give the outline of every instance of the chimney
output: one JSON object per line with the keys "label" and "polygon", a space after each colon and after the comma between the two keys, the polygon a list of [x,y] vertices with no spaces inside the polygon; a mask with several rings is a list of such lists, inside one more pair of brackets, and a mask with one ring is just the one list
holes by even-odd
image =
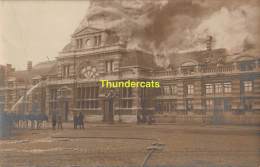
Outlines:
{"label": "chimney", "polygon": [[27,64],[27,70],[30,71],[32,70],[32,61],[28,61]]}
{"label": "chimney", "polygon": [[208,36],[208,38],[206,42],[206,46],[208,51],[211,51],[212,50],[212,46],[213,38],[212,36]]}

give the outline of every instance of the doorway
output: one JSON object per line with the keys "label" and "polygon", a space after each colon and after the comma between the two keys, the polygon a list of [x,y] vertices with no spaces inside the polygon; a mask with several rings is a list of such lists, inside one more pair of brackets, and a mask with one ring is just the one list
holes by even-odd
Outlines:
{"label": "doorway", "polygon": [[213,124],[223,124],[224,120],[223,114],[224,106],[224,102],[222,98],[215,98],[214,101],[214,105],[213,120]]}
{"label": "doorway", "polygon": [[107,98],[106,100],[105,98],[104,105],[104,122],[112,123],[114,120],[114,106],[113,108],[114,103],[112,98]]}

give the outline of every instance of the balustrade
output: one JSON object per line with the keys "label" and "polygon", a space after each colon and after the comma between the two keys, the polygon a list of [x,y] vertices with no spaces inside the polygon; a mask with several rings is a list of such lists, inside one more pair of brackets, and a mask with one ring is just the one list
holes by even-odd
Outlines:
{"label": "balustrade", "polygon": [[[191,68],[183,67],[179,67],[177,72],[177,70],[161,71],[158,71],[154,72],[154,76],[157,77],[162,77],[178,75],[195,75],[201,73],[227,73],[241,71],[246,71],[239,68],[239,63],[232,63],[218,66],[205,66],[201,65]],[[258,59],[255,64],[254,68],[247,69],[250,71],[256,70],[260,68],[260,64]]]}

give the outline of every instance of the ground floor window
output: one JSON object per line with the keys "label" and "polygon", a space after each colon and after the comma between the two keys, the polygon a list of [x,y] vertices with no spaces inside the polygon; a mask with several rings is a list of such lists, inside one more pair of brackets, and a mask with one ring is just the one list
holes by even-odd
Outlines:
{"label": "ground floor window", "polygon": [[119,107],[122,108],[132,108],[132,100],[130,99],[120,99]]}
{"label": "ground floor window", "polygon": [[98,108],[99,105],[98,100],[98,87],[80,87],[78,88],[77,89],[77,108],[88,109],[94,109]]}
{"label": "ground floor window", "polygon": [[252,99],[246,98],[242,98],[241,102],[242,110],[245,111],[252,111],[253,107],[253,103]]}
{"label": "ground floor window", "polygon": [[206,111],[213,111],[214,107],[213,103],[213,99],[209,99],[205,100],[205,105]]}
{"label": "ground floor window", "polygon": [[166,113],[170,112],[174,112],[176,109],[176,105],[175,101],[158,101],[156,105],[156,112],[162,113],[166,112]]}
{"label": "ground floor window", "polygon": [[233,110],[232,109],[231,100],[229,99],[224,99],[224,110],[225,112]]}
{"label": "ground floor window", "polygon": [[0,96],[0,112],[3,112],[4,110],[5,100],[5,96]]}
{"label": "ground floor window", "polygon": [[132,108],[133,103],[132,100],[132,88],[123,88],[119,89],[119,96],[120,100],[119,101],[119,108]]}

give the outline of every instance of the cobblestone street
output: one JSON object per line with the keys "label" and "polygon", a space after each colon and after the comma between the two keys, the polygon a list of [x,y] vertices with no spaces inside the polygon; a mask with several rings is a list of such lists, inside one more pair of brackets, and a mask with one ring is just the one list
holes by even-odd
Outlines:
{"label": "cobblestone street", "polygon": [[15,138],[7,140],[1,140],[0,147],[0,167],[16,166],[23,167],[67,166],[123,166],[141,166],[147,152],[146,148],[153,143],[161,143],[166,145],[163,150],[154,153],[148,161],[148,165],[165,165],[182,167],[187,166],[207,166],[217,167],[222,166],[228,167],[232,166],[237,167],[257,167],[260,163],[259,156],[260,152],[259,141],[259,128],[255,127],[225,126],[221,126],[161,125],[151,125],[117,124],[112,125],[102,124],[89,124],[85,130],[73,130],[71,124],[66,124],[64,130],[54,130],[49,129],[35,130],[19,130]]}

